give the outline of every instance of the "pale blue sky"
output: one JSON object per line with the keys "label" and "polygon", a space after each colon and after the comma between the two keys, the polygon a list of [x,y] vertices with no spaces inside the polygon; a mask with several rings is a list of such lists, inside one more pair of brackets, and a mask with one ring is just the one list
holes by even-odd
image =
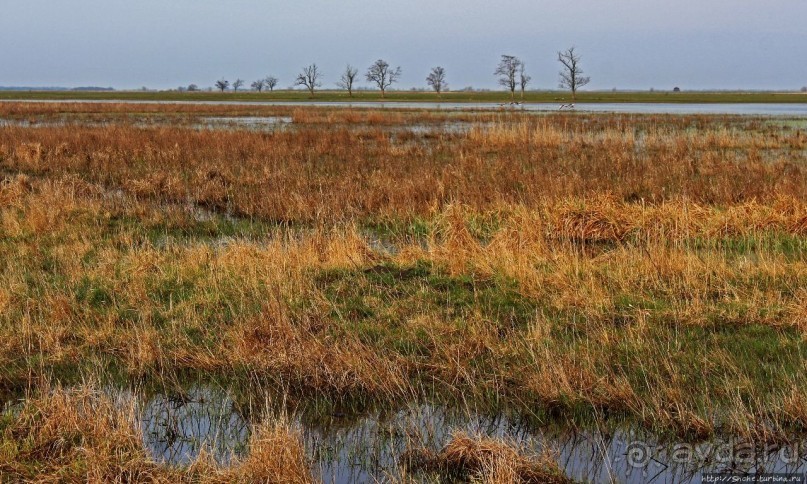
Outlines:
{"label": "pale blue sky", "polygon": [[325,87],[331,87],[347,62],[363,69],[379,57],[403,68],[401,87],[423,86],[430,66],[444,65],[451,87],[497,87],[492,73],[501,53],[521,56],[533,78],[532,88],[557,88],[557,51],[575,44],[583,59],[583,67],[592,78],[591,88],[669,89],[674,86],[693,89],[797,89],[807,84],[807,0],[498,0],[460,0],[394,2],[361,0],[287,2],[266,0],[5,0],[0,8],[0,85],[48,86],[107,85],[119,88],[165,88],[192,83],[210,87],[217,78],[253,80],[271,73],[280,78],[281,86],[288,86],[301,67],[315,61],[325,73]]}

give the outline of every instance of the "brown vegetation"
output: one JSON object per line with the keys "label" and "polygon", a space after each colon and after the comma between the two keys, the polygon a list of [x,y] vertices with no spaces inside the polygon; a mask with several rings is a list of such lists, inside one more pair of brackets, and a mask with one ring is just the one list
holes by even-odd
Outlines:
{"label": "brown vegetation", "polygon": [[[432,396],[508,406],[541,419],[604,415],[627,418],[654,429],[694,438],[725,432],[765,441],[783,441],[807,431],[807,347],[807,168],[805,131],[750,118],[555,114],[386,112],[273,107],[1,104],[0,117],[41,120],[43,126],[0,126],[0,397],[35,385],[42,375],[73,382],[81,372],[113,368],[124,377],[173,380],[184,372],[211,373],[240,382],[264,382],[295,399],[390,402]],[[18,442],[28,426],[44,473],[82,457],[76,472],[107,477],[126,471],[160,476],[117,417],[76,427],[83,444],[52,448],[64,436],[44,425],[50,412],[71,421],[60,400],[77,399],[106,416],[109,404],[82,394],[42,391],[6,429],[6,442]],[[195,129],[199,115],[292,115],[293,127],[279,131]],[[25,479],[29,459],[16,451],[0,455],[0,469]],[[106,125],[48,126],[47,120],[77,115],[104,116]],[[133,116],[187,116],[179,125],[138,125]],[[116,448],[86,435],[115,435]],[[457,129],[445,127],[453,120],[469,124]]]}
{"label": "brown vegetation", "polygon": [[460,478],[494,484],[532,483],[537,484],[560,484],[572,482],[559,470],[556,462],[550,454],[534,455],[514,444],[500,440],[478,436],[471,436],[458,431],[439,453],[424,450],[412,449],[404,456],[408,467],[418,472],[431,472],[449,478]]}
{"label": "brown vegetation", "polygon": [[90,385],[70,390],[57,388],[27,400],[18,414],[6,417],[7,421],[0,421],[0,477],[14,481],[37,482],[188,482],[211,483],[249,482],[300,483],[312,482],[299,435],[284,422],[266,422],[254,430],[248,457],[226,468],[218,465],[205,452],[187,468],[179,469],[155,463],[143,447],[142,436],[138,434],[134,407],[114,402]]}
{"label": "brown vegetation", "polygon": [[[532,208],[552,200],[610,195],[619,201],[654,203],[677,200],[700,204],[733,204],[788,196],[800,199],[807,197],[806,168],[792,157],[803,157],[807,136],[801,131],[746,130],[701,118],[552,116],[548,117],[504,115],[493,126],[460,133],[418,136],[406,133],[391,134],[370,117],[410,118],[413,114],[303,110],[293,111],[296,129],[268,134],[243,130],[143,129],[117,124],[95,127],[70,126],[41,129],[7,127],[0,132],[0,152],[5,170],[50,176],[77,174],[86,180],[153,200],[189,201],[237,215],[290,222],[363,218],[427,216],[449,203],[460,203],[482,211],[501,204],[518,203]],[[356,126],[345,124],[352,116],[367,120]]]}

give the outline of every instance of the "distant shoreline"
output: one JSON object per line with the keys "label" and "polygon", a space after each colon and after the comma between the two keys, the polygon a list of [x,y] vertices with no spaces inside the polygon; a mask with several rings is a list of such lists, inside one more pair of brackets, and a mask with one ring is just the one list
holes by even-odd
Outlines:
{"label": "distant shoreline", "polygon": [[[500,91],[448,92],[439,97],[432,92],[396,91],[387,93],[383,99],[378,91],[365,91],[355,92],[352,98],[342,91],[328,90],[319,92],[311,99],[307,92],[292,90],[275,91],[271,93],[243,92],[225,92],[129,91],[10,91],[0,91],[0,101],[31,101],[35,100],[62,101],[102,100],[109,101],[173,101],[256,102],[387,102],[506,103],[510,102],[510,94]],[[634,92],[593,91],[579,93],[575,102],[584,103],[685,103],[689,104],[732,103],[807,103],[807,93],[751,91],[747,92],[727,91],[714,92],[700,91],[691,91],[674,92],[670,91]],[[572,101],[571,94],[559,91],[527,91],[523,99],[517,94],[515,101],[529,103],[567,103]]]}

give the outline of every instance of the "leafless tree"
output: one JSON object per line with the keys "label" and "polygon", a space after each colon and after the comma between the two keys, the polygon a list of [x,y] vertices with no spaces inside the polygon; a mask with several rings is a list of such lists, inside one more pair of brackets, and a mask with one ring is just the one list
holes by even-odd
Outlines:
{"label": "leafless tree", "polygon": [[571,90],[573,96],[573,100],[576,100],[576,93],[579,88],[586,85],[590,82],[590,77],[582,77],[583,71],[580,66],[580,56],[575,53],[573,46],[565,51],[558,52],[558,60],[563,66],[560,72],[560,80],[559,87],[565,89]]}
{"label": "leafless tree", "polygon": [[264,89],[265,85],[265,81],[264,79],[260,79],[256,81],[254,81],[251,85],[252,89],[253,89],[260,93]]}
{"label": "leafless tree", "polygon": [[236,93],[245,83],[245,81],[241,79],[237,79],[237,80],[233,82],[233,89]]}
{"label": "leafless tree", "polygon": [[392,69],[386,61],[379,59],[369,67],[366,76],[367,81],[374,82],[379,88],[382,94],[382,98],[385,97],[385,90],[394,83],[397,82],[401,74],[401,68],[399,67]]}
{"label": "leafless tree", "polygon": [[339,81],[337,82],[337,86],[348,91],[350,97],[353,97],[352,91],[353,89],[354,83],[358,74],[358,69],[355,68],[348,64],[345,69]]}
{"label": "leafless tree", "polygon": [[274,87],[276,87],[278,83],[278,79],[272,76],[268,76],[264,81],[265,82],[265,86],[269,88],[271,93],[272,90],[273,92]]}
{"label": "leafless tree", "polygon": [[499,76],[498,83],[507,88],[511,93],[511,100],[514,100],[514,93],[518,83],[516,76],[522,65],[522,61],[517,57],[509,55],[502,55],[499,63],[493,75]]}
{"label": "leafless tree", "polygon": [[322,75],[316,64],[312,64],[307,67],[304,67],[301,73],[297,77],[294,84],[306,87],[309,91],[312,97],[314,97],[316,88],[321,86],[321,79]]}
{"label": "leafless tree", "polygon": [[528,84],[531,80],[531,76],[527,75],[525,72],[525,66],[523,62],[522,62],[519,68],[519,82],[521,90],[521,98],[523,101],[526,88]]}
{"label": "leafless tree", "polygon": [[228,80],[222,78],[218,81],[216,81],[215,86],[218,90],[219,89],[222,93],[229,88],[230,84]]}
{"label": "leafless tree", "polygon": [[196,92],[200,91],[199,87],[195,84],[191,84],[187,87],[187,91],[192,92]]}
{"label": "leafless tree", "polygon": [[432,68],[430,73],[426,79],[427,83],[439,96],[443,90],[447,88],[445,69],[440,66]]}

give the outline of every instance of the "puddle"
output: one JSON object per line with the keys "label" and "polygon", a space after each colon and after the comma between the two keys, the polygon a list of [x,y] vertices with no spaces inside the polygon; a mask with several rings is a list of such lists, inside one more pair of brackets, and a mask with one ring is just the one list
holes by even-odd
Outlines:
{"label": "puddle", "polygon": [[[559,111],[562,105],[568,107],[565,94],[560,94],[556,102],[529,102],[513,106],[509,103],[487,102],[425,102],[389,101],[255,101],[172,101],[150,100],[83,100],[79,99],[39,100],[25,100],[3,99],[0,102],[51,103],[108,104],[212,105],[251,106],[303,106],[386,109],[416,109],[446,111],[485,111],[517,108],[524,111],[535,112]],[[704,114],[727,115],[773,116],[807,117],[807,103],[692,103],[676,102],[656,103],[634,102],[615,102],[611,103],[575,103],[574,110],[587,112],[645,114]]]}
{"label": "puddle", "polygon": [[141,429],[145,446],[155,460],[159,462],[181,465],[190,463],[197,458],[203,449],[210,453],[217,462],[227,465],[234,457],[241,457],[247,453],[250,434],[250,424],[237,410],[233,401],[227,393],[212,387],[195,386],[188,389],[181,395],[156,395],[146,403],[141,410]]}
{"label": "puddle", "polygon": [[209,117],[201,118],[199,123],[192,125],[198,129],[245,129],[263,131],[272,131],[284,129],[293,123],[293,117],[277,116],[270,116],[268,117]]}
{"label": "puddle", "polygon": [[463,134],[469,132],[472,128],[489,127],[495,123],[483,122],[477,122],[477,123],[461,121],[455,121],[438,124],[427,124],[423,123],[400,126],[393,129],[394,131],[416,135],[456,134]]}
{"label": "puddle", "polygon": [[0,118],[0,127],[44,128],[63,127],[73,125],[85,127],[105,127],[121,123],[132,123],[133,127],[142,128],[189,126],[195,129],[207,129],[211,130],[224,129],[245,129],[261,131],[273,131],[285,128],[293,123],[293,118],[282,116],[270,116],[268,117],[205,117],[196,119],[187,124],[182,120],[174,120],[156,119],[148,117],[141,119],[124,118],[100,121],[83,119],[63,120],[10,119]]}
{"label": "puddle", "polygon": [[[356,418],[337,416],[311,418],[301,414],[292,414],[293,424],[302,429],[307,454],[312,461],[312,472],[325,483],[374,482],[402,477],[401,457],[407,449],[422,448],[438,450],[448,442],[454,432],[460,431],[508,440],[538,452],[547,448],[553,452],[561,469],[572,479],[584,482],[669,483],[688,482],[699,479],[703,472],[760,472],[807,473],[807,447],[759,448],[740,441],[723,440],[705,443],[662,443],[640,430],[621,428],[615,430],[536,428],[504,416],[490,416],[470,410],[454,411],[444,407],[425,404],[410,404],[395,412],[378,412]],[[226,464],[235,456],[241,456],[248,452],[250,422],[238,409],[226,391],[206,386],[192,386],[181,396],[155,395],[143,406],[141,426],[146,447],[159,462],[181,465],[191,462],[204,447],[218,461]]]}
{"label": "puddle", "polygon": [[7,127],[36,128],[42,128],[63,127],[67,125],[67,123],[60,121],[44,121],[25,119],[6,119],[0,118],[0,128]]}

